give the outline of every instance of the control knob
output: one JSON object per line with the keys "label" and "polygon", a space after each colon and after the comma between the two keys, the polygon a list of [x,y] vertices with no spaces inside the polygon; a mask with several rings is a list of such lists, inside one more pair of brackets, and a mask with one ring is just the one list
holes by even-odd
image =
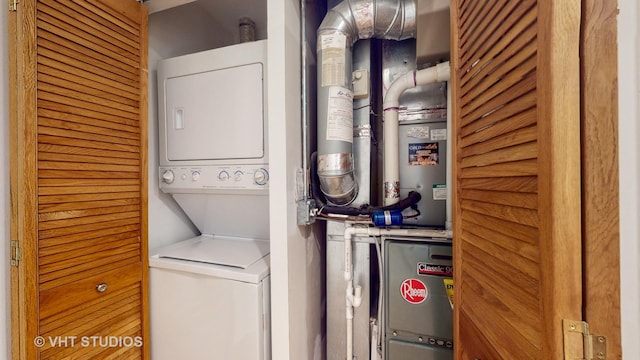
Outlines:
{"label": "control knob", "polygon": [[228,180],[230,176],[228,172],[224,170],[218,174],[218,179],[222,181],[226,181]]}
{"label": "control knob", "polygon": [[200,178],[200,172],[198,171],[192,171],[192,181],[198,181]]}
{"label": "control knob", "polygon": [[261,168],[257,170],[256,170],[254,174],[254,182],[258,185],[265,185],[268,183],[269,177],[268,171],[265,169]]}
{"label": "control knob", "polygon": [[162,181],[167,184],[171,184],[174,182],[175,178],[174,174],[172,170],[165,170],[162,174]]}

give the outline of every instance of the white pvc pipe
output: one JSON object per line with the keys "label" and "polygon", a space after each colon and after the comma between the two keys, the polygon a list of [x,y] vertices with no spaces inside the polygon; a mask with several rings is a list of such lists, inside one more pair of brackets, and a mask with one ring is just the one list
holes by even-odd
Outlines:
{"label": "white pvc pipe", "polygon": [[452,143],[452,112],[451,89],[451,83],[449,80],[447,83],[447,122],[446,157],[446,184],[447,188],[446,207],[446,211],[445,230],[452,230],[453,226],[452,221],[452,184],[452,166],[453,162]]}
{"label": "white pvc pipe", "polygon": [[396,204],[399,200],[399,176],[398,153],[398,117],[399,99],[403,92],[414,87],[431,83],[447,81],[450,79],[450,71],[449,62],[445,62],[429,68],[404,74],[392,83],[384,97],[383,106],[384,111],[383,116],[384,158],[384,205]]}

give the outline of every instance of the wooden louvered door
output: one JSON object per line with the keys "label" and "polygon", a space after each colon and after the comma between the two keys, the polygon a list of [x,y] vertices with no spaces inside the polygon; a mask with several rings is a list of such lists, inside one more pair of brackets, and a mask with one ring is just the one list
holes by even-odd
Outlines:
{"label": "wooden louvered door", "polygon": [[11,13],[12,144],[11,171],[12,239],[17,241],[21,255],[17,264],[12,267],[12,345],[14,359],[148,359],[147,336],[147,192],[147,15],[145,7],[134,0],[20,0],[16,12]]}
{"label": "wooden louvered door", "polygon": [[580,153],[580,73],[579,54],[581,9],[579,0],[521,0],[457,0],[452,3],[452,78],[455,158],[454,175],[456,183],[454,194],[455,328],[456,359],[563,359],[562,319],[582,320]]}

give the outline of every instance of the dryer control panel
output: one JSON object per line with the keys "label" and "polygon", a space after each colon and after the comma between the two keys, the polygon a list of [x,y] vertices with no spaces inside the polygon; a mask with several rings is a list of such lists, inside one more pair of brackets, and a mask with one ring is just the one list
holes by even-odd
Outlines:
{"label": "dryer control panel", "polygon": [[208,190],[215,190],[264,191],[268,190],[269,178],[268,166],[265,164],[260,165],[236,165],[214,166],[199,166],[159,167],[159,178],[160,187],[164,192],[169,193]]}

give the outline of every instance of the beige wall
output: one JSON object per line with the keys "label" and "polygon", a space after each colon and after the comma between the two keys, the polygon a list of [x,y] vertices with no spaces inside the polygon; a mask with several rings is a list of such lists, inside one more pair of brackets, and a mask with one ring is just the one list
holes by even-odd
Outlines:
{"label": "beige wall", "polygon": [[622,330],[623,359],[640,359],[640,343],[636,340],[640,330],[640,252],[640,224],[638,220],[640,212],[640,76],[640,33],[638,25],[640,21],[640,7],[635,0],[618,0],[620,10],[618,35],[619,51],[619,112],[620,186],[621,292]]}

